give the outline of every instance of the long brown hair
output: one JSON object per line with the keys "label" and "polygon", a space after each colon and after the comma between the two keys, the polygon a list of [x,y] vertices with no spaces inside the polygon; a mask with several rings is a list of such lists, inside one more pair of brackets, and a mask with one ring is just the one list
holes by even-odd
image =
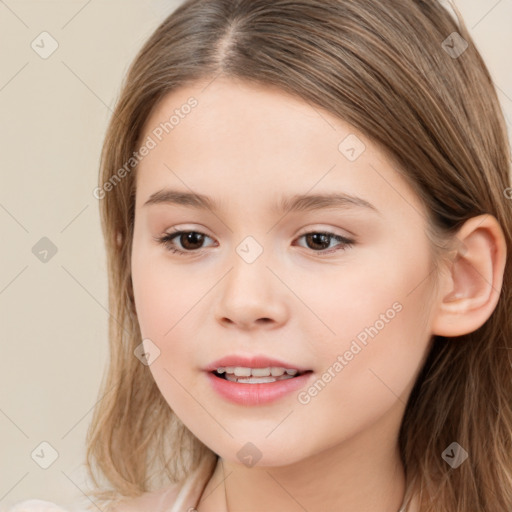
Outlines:
{"label": "long brown hair", "polygon": [[[99,488],[108,483],[114,495],[133,496],[157,485],[181,480],[204,458],[217,456],[189,432],[166,403],[147,368],[132,353],[142,340],[134,308],[130,263],[134,219],[136,163],[132,155],[138,147],[146,119],[165,94],[198,80],[212,80],[221,75],[269,86],[275,86],[333,114],[353,125],[385,151],[425,204],[429,213],[429,228],[441,240],[448,240],[467,219],[482,214],[494,215],[503,229],[509,255],[512,250],[512,227],[510,191],[510,149],[505,122],[491,77],[460,15],[459,22],[436,0],[188,0],[163,21],[140,51],[129,70],[107,132],[102,153],[98,197],[108,263],[110,360],[88,435],[87,459],[98,496],[109,496]],[[434,336],[428,357],[419,375],[404,414],[398,439],[408,488],[419,492],[422,512],[512,511],[512,266],[507,261],[499,303],[486,323],[474,332],[454,339]],[[469,453],[468,462],[452,470],[440,455],[454,440]],[[443,243],[435,251],[441,255]]]}

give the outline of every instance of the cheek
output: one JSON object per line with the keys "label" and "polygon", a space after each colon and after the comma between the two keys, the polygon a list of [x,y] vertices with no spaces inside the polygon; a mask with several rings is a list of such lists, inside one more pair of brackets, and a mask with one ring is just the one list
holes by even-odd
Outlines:
{"label": "cheek", "polygon": [[187,400],[190,408],[190,395],[183,389],[192,386],[191,378],[195,379],[200,374],[192,371],[198,367],[197,354],[197,347],[194,340],[200,338],[198,334],[201,324],[196,317],[198,301],[206,294],[212,283],[191,279],[191,273],[173,266],[163,256],[156,257],[148,252],[135,248],[132,255],[132,280],[138,321],[143,339],[149,339],[158,347],[159,355],[149,367],[155,381],[165,399],[174,410],[182,413],[187,410]]}
{"label": "cheek", "polygon": [[193,319],[193,308],[204,291],[200,287],[194,288],[197,284],[182,272],[170,271],[171,266],[135,248],[132,257],[132,278],[137,317],[143,339],[149,339],[158,347],[159,355],[149,367],[154,380],[168,404],[179,416],[186,415],[190,405],[190,395],[184,390],[190,386],[190,372],[196,365],[196,351],[193,345],[194,331],[199,323]]}
{"label": "cheek", "polygon": [[[294,289],[314,314],[306,314],[300,327],[308,332],[307,338],[321,343],[319,347],[322,351],[325,346],[327,355],[334,344],[343,349],[343,344],[359,335],[364,341],[366,329],[376,324],[379,332],[390,331],[388,325],[400,326],[397,335],[392,338],[398,343],[401,337],[400,332],[410,332],[410,326],[401,324],[406,317],[414,323],[425,316],[426,302],[429,292],[427,288],[427,278],[429,274],[429,263],[428,248],[422,238],[406,241],[399,239],[359,248],[350,254],[335,269],[331,266],[318,267],[315,271],[304,273],[294,281]],[[407,315],[396,313],[397,308],[407,309]]]}
{"label": "cheek", "polygon": [[[417,329],[416,320],[421,314],[421,309],[407,302],[388,323],[370,322],[359,332],[359,336],[344,338],[330,348],[330,353],[323,370],[310,388],[304,390],[301,396],[302,412],[297,418],[304,417],[310,431],[325,433],[322,443],[333,444],[339,441],[340,432],[347,437],[364,430],[382,418],[387,417],[390,422],[388,426],[392,429],[401,418],[404,409],[427,350],[429,335]],[[398,413],[389,415],[392,410]]]}
{"label": "cheek", "polygon": [[172,264],[163,255],[153,256],[150,250],[138,249],[135,245],[132,255],[132,279],[137,316],[143,337],[147,337],[161,343],[173,337],[187,322],[187,316],[198,301],[208,290],[207,283],[192,279],[190,273],[177,266]]}
{"label": "cheek", "polygon": [[[300,400],[306,410],[323,412],[310,417],[318,429],[327,424],[344,425],[348,432],[357,422],[359,428],[373,421],[395,405],[405,404],[427,351],[430,339],[428,320],[430,292],[428,281],[428,252],[413,252],[418,258],[412,259],[393,251],[379,251],[379,259],[372,263],[366,260],[350,266],[350,271],[325,283],[326,297],[336,297],[336,299],[325,299],[323,310],[318,298],[317,305],[321,318],[336,334],[322,336],[322,341],[317,343],[318,360],[323,363],[314,387],[305,390]],[[336,434],[334,429],[331,433],[334,441]]]}
{"label": "cheek", "polygon": [[[319,347],[318,360],[323,362],[311,386],[298,393],[293,424],[293,428],[298,429],[306,438],[312,431],[323,434],[311,440],[313,445],[308,448],[315,452],[326,446],[332,446],[363,431],[371,431],[372,425],[382,420],[381,428],[391,432],[397,428],[427,349],[429,334],[418,326],[424,316],[421,303],[409,297],[394,308],[384,301],[385,308],[381,310],[378,300],[368,306],[374,309],[358,317],[362,323],[360,328],[352,318],[349,323],[354,334],[341,335],[333,342],[325,342]],[[340,319],[335,327],[339,333],[343,333],[343,324]],[[348,306],[339,316],[352,313]],[[379,318],[381,311],[384,316]]]}

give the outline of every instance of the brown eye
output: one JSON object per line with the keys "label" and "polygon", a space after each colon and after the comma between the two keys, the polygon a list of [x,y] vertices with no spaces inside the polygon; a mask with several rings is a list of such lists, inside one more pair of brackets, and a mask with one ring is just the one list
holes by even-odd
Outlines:
{"label": "brown eye", "polygon": [[[339,250],[344,250],[354,245],[354,241],[339,235],[333,233],[323,232],[310,232],[302,235],[299,239],[304,238],[306,241],[306,247],[316,252],[322,254],[322,253],[329,254],[333,252],[337,252]],[[333,240],[339,242],[337,245],[341,247],[337,249],[327,250]]]}
{"label": "brown eye", "polygon": [[204,240],[204,235],[200,233],[196,232],[185,232],[180,234],[178,238],[184,249],[189,250],[195,250],[199,249]]}
{"label": "brown eye", "polygon": [[[155,238],[157,242],[162,244],[170,251],[182,255],[189,253],[199,252],[205,239],[210,237],[202,233],[194,231],[176,231],[176,232]],[[177,248],[175,240],[176,238],[179,242],[179,246]]]}
{"label": "brown eye", "polygon": [[312,233],[305,235],[305,238],[309,247],[313,249],[325,250],[329,247],[331,236],[321,233]]}

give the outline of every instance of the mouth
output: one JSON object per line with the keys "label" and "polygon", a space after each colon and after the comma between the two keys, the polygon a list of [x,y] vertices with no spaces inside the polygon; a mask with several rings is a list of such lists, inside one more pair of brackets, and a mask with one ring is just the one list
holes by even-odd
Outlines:
{"label": "mouth", "polygon": [[312,373],[312,370],[301,371],[295,368],[273,367],[256,368],[244,367],[219,367],[211,372],[215,377],[232,382],[244,384],[261,384],[270,383],[297,378],[308,373]]}

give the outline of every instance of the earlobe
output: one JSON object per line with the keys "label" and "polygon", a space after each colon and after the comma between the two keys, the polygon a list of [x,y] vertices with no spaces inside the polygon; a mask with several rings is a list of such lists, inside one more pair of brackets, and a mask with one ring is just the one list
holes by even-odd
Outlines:
{"label": "earlobe", "polygon": [[455,254],[446,265],[441,280],[435,306],[435,314],[432,325],[432,334],[450,337],[463,335],[475,331],[485,323],[496,307],[501,290],[506,259],[506,241],[502,230],[495,216],[486,214],[469,219],[459,230],[456,235],[457,248]]}

